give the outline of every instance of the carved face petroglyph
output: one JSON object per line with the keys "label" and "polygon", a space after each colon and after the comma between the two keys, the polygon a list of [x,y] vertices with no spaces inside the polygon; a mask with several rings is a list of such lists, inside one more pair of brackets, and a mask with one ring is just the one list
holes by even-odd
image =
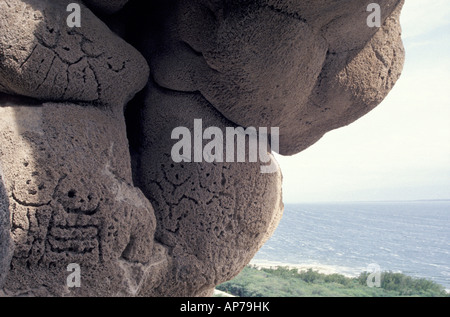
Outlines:
{"label": "carved face petroglyph", "polygon": [[[398,19],[403,2],[399,0],[380,0],[382,26],[376,29],[367,25],[367,3],[359,0],[340,2],[328,0],[160,1],[142,4],[138,1],[80,1],[81,27],[66,25],[67,7],[72,1],[28,0],[7,0],[0,3],[0,295],[69,296],[207,296],[216,285],[237,275],[274,231],[282,214],[281,171],[261,174],[262,161],[176,162],[171,157],[173,129],[183,126],[194,132],[194,122],[200,118],[204,127],[216,127],[225,131],[227,127],[276,127],[279,132],[279,153],[285,155],[299,153],[331,130],[349,124],[372,109],[384,99],[400,75],[404,56]],[[67,287],[67,268],[72,262],[80,265],[81,287]]]}

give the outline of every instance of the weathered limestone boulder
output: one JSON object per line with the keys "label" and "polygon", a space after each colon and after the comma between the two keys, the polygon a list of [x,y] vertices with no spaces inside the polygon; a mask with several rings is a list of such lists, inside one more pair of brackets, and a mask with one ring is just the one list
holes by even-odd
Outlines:
{"label": "weathered limestone boulder", "polygon": [[[141,191],[132,185],[130,163],[124,121],[117,118],[112,114],[93,107],[84,107],[68,103],[62,104],[45,103],[32,105],[15,100],[11,105],[3,99],[0,114],[1,158],[9,201],[9,209],[12,214],[11,237],[16,248],[4,289],[6,295],[31,295],[48,296],[75,295],[92,296],[135,295],[148,276],[160,268],[152,264],[164,256],[163,251],[153,240],[156,223],[152,207]],[[83,287],[68,290],[66,284],[67,268],[72,262],[81,266]]]}
{"label": "weathered limestone boulder", "polygon": [[[282,175],[271,151],[287,155],[298,153],[318,140],[328,131],[349,124],[371,110],[384,99],[400,75],[404,58],[399,21],[402,0],[380,0],[382,26],[374,29],[367,25],[367,3],[356,0],[343,1],[261,0],[228,1],[208,0],[105,1],[85,0],[81,5],[81,28],[66,25],[68,0],[9,0],[0,3],[0,296],[208,296],[215,286],[237,275],[274,231],[282,215]],[[252,135],[245,135],[243,147],[238,137],[226,138],[227,130],[241,127],[280,131],[279,145],[274,138],[252,159]],[[174,146],[180,141],[175,131],[188,131],[190,142],[183,160],[174,159]],[[67,283],[71,263],[80,267],[80,288]],[[235,152],[231,161],[217,159],[226,156],[230,146],[246,153],[242,163]],[[269,174],[261,171],[269,165],[275,167]]]}
{"label": "weathered limestone boulder", "polygon": [[1,56],[0,81],[0,92],[21,95],[44,100],[82,102],[113,106],[121,109],[146,83],[148,76],[148,66],[142,56],[130,45],[116,35],[86,7],[81,6],[82,18],[82,28],[71,28],[67,26],[66,19],[69,13],[65,11],[70,0],[55,1],[45,0],[0,1],[0,52]]}
{"label": "weathered limestone boulder", "polygon": [[[134,177],[137,184],[149,198],[154,207],[157,221],[155,239],[167,247],[172,255],[174,266],[158,294],[176,296],[187,296],[204,292],[238,274],[250,261],[256,252],[272,234],[279,222],[283,209],[281,190],[281,172],[273,157],[269,156],[271,162],[249,162],[249,144],[247,140],[245,151],[247,158],[243,163],[237,162],[237,156],[232,163],[226,161],[210,163],[205,162],[177,163],[171,160],[173,142],[161,142],[171,136],[173,130],[178,127],[185,127],[194,132],[194,119],[201,118],[202,130],[212,126],[221,130],[222,156],[226,157],[226,128],[237,126],[226,119],[199,94],[173,92],[164,90],[150,84],[145,92],[146,96],[142,111],[134,117],[141,122],[142,129],[140,133],[142,137],[138,153],[135,157]],[[261,173],[261,167],[272,164],[275,168],[272,173]],[[236,154],[239,148],[237,137],[232,144]],[[202,140],[201,152],[207,145],[210,140]],[[180,104],[185,108],[180,111]]]}
{"label": "weathered limestone boulder", "polygon": [[163,35],[157,38],[157,43],[150,43],[150,64],[153,76],[158,84],[171,90],[192,92],[198,91],[229,120],[243,126],[280,127],[280,154],[292,155],[312,145],[328,131],[349,124],[378,105],[392,88],[402,69],[404,55],[398,18],[403,1],[397,0],[378,1],[383,10],[381,18],[384,23],[381,28],[370,28],[367,24],[367,2],[358,0],[342,1],[219,1],[204,0],[200,1],[178,1],[170,4],[171,13],[163,23]]}

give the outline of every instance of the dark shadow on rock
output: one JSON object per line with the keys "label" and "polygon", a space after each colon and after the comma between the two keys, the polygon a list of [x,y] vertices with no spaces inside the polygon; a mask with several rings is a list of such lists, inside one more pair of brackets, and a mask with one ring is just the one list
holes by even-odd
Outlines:
{"label": "dark shadow on rock", "polygon": [[9,203],[7,195],[3,181],[3,173],[2,168],[0,163],[0,290],[2,287],[7,275],[10,268],[10,263],[12,258],[13,252],[13,244],[11,240],[11,229],[9,207]]}

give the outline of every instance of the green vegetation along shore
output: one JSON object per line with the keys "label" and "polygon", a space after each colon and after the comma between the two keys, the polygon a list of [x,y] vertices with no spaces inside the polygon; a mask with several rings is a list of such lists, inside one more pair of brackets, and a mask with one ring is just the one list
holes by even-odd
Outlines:
{"label": "green vegetation along shore", "polygon": [[338,274],[323,274],[311,269],[304,271],[285,267],[267,268],[258,268],[254,266],[247,266],[237,277],[218,286],[218,290],[240,297],[350,297],[390,297],[407,296],[430,297],[450,297],[445,291],[444,287],[430,280],[414,278],[400,273],[385,272],[381,273],[380,287],[367,287],[367,280],[369,273],[365,272],[356,277],[348,277]]}

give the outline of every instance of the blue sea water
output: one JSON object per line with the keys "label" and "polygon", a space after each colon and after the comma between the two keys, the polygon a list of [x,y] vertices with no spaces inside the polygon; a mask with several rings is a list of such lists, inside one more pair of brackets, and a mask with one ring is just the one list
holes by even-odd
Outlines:
{"label": "blue sea water", "polygon": [[377,264],[382,271],[400,272],[411,276],[430,279],[442,285],[448,290],[450,289],[450,201],[414,201],[412,202],[371,202],[286,205],[283,217],[275,233],[256,255],[252,262],[287,263],[293,265],[316,267],[320,266],[335,267],[337,272],[351,275],[359,275],[362,271],[367,271],[370,264]]}

